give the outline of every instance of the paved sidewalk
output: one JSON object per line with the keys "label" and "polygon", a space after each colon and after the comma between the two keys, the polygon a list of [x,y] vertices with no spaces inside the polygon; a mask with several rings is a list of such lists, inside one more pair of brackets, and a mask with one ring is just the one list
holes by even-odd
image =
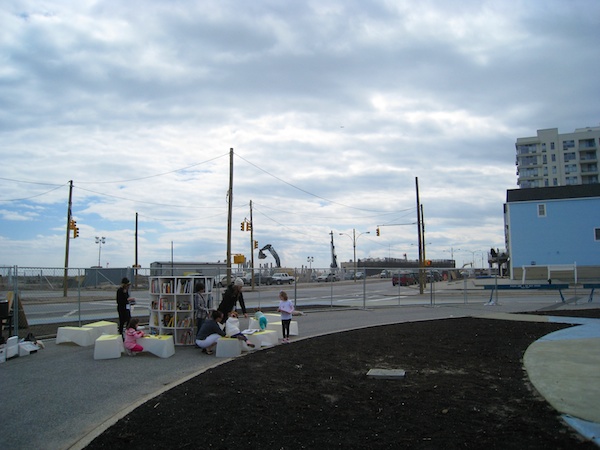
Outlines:
{"label": "paved sidewalk", "polygon": [[[213,366],[228,361],[203,354],[193,347],[176,347],[175,355],[167,359],[161,359],[149,354],[117,359],[97,361],[93,359],[93,348],[66,344],[56,345],[53,340],[47,340],[45,349],[29,356],[14,358],[0,365],[0,393],[3,409],[3,419],[0,423],[0,448],[20,449],[41,448],[64,449],[85,447],[93,437],[140,404],[159,393],[193,377]],[[503,296],[499,305],[487,306],[482,303],[445,303],[440,306],[408,306],[363,310],[307,311],[306,315],[297,317],[301,339],[355,328],[404,322],[473,316],[502,318],[499,314],[547,309],[583,309],[598,306],[583,299],[577,303],[557,303],[556,296],[551,293],[547,296]],[[597,377],[573,385],[583,399],[592,391],[600,392],[597,375],[600,369],[598,359],[589,357],[589,346],[573,345],[568,351],[578,361],[572,368],[579,372],[584,365]],[[583,426],[575,421],[573,426],[585,433],[598,435],[598,423],[584,421]],[[599,331],[586,337],[597,345],[600,340],[600,320],[591,321],[590,328]],[[535,374],[541,381],[560,372],[543,368]],[[557,410],[576,418],[582,418],[576,410],[563,411],[561,404],[549,399]],[[573,371],[565,370],[551,386],[562,385],[563,379],[573,377]],[[551,388],[547,391],[533,378],[535,386],[547,397],[556,389]],[[546,359],[546,354],[533,352],[531,361],[541,358]],[[550,338],[546,341],[550,346],[561,341]],[[556,318],[567,322],[569,318]],[[565,362],[567,369],[572,362]],[[248,323],[242,320],[242,328]]]}

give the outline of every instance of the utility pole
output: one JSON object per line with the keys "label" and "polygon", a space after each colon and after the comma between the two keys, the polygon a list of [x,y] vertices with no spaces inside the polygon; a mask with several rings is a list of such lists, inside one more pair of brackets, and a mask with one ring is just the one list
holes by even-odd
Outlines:
{"label": "utility pole", "polygon": [[229,183],[229,187],[227,196],[228,198],[228,213],[227,236],[227,276],[226,280],[228,286],[231,281],[231,264],[232,260],[231,249],[232,225],[232,216],[233,194],[233,148],[230,148],[230,160]]}
{"label": "utility pole", "polygon": [[71,226],[72,214],[71,210],[72,206],[72,198],[73,182],[71,179],[69,182],[69,197],[68,204],[67,221],[66,234],[65,257],[65,263],[63,285],[63,297],[67,297],[68,285],[68,278],[69,256],[70,232]]}
{"label": "utility pole", "polygon": [[423,276],[423,267],[424,263],[423,248],[423,240],[421,222],[421,210],[419,194],[419,190],[418,177],[415,177],[416,189],[417,216],[418,238],[419,260],[419,286],[420,294],[423,294],[424,289]]}
{"label": "utility pole", "polygon": [[134,287],[137,288],[137,279],[139,266],[138,261],[138,214],[136,211],[135,218],[135,256],[134,269]]}
{"label": "utility pole", "polygon": [[251,288],[254,289],[254,243],[253,234],[254,228],[253,224],[252,201],[251,199],[249,203],[250,213],[249,215],[250,219],[250,242],[251,264]]}

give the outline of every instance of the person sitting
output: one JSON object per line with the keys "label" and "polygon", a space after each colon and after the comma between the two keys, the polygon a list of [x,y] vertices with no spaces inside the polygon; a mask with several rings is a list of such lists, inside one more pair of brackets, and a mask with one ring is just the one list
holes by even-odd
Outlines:
{"label": "person sitting", "polygon": [[215,348],[218,340],[221,336],[225,336],[225,332],[220,325],[224,317],[222,312],[218,310],[213,310],[210,319],[204,321],[199,331],[195,342],[197,347],[201,348],[203,353],[210,355],[213,354]]}
{"label": "person sitting", "polygon": [[137,339],[144,336],[144,331],[138,330],[139,318],[132,318],[129,322],[128,327],[125,334],[124,346],[128,355],[135,356],[135,354],[143,351],[143,347],[137,343]]}
{"label": "person sitting", "polygon": [[226,336],[233,338],[236,338],[245,342],[250,348],[254,348],[256,346],[252,342],[248,341],[248,339],[244,334],[240,332],[238,314],[234,311],[229,314],[229,317],[226,322],[225,327]]}

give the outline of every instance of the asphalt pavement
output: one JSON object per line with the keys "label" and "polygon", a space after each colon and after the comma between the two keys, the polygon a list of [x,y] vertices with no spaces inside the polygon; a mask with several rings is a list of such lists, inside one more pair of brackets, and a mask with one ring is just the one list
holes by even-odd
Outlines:
{"label": "asphalt pavement", "polygon": [[[162,359],[149,354],[98,361],[93,359],[94,348],[67,344],[56,345],[54,340],[45,340],[46,348],[28,356],[13,358],[0,365],[0,394],[3,416],[0,422],[0,448],[13,449],[82,449],[97,435],[144,402],[214,366],[229,361],[203,354],[193,347],[177,347],[173,357]],[[574,428],[600,445],[600,394],[600,320],[541,316],[525,317],[509,314],[528,311],[597,308],[597,303],[589,303],[585,294],[577,298],[567,298],[565,303],[558,301],[555,293],[530,295],[515,290],[514,295],[503,293],[500,303],[488,306],[485,302],[441,302],[437,305],[389,306],[370,309],[351,309],[305,310],[305,315],[296,317],[300,334],[295,340],[369,326],[457,317],[485,317],[503,320],[533,320],[577,323],[583,325],[549,335],[530,346],[525,355],[525,366],[534,385]],[[248,324],[242,318],[241,327]]]}

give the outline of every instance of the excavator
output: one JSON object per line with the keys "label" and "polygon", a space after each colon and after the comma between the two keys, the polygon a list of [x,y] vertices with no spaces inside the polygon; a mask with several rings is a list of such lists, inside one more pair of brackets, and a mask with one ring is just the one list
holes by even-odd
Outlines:
{"label": "excavator", "polygon": [[269,251],[275,260],[277,269],[281,267],[280,260],[280,259],[277,253],[274,249],[270,244],[266,244],[263,248],[259,250],[258,258],[261,259],[267,259],[267,255],[263,252],[265,251]]}

